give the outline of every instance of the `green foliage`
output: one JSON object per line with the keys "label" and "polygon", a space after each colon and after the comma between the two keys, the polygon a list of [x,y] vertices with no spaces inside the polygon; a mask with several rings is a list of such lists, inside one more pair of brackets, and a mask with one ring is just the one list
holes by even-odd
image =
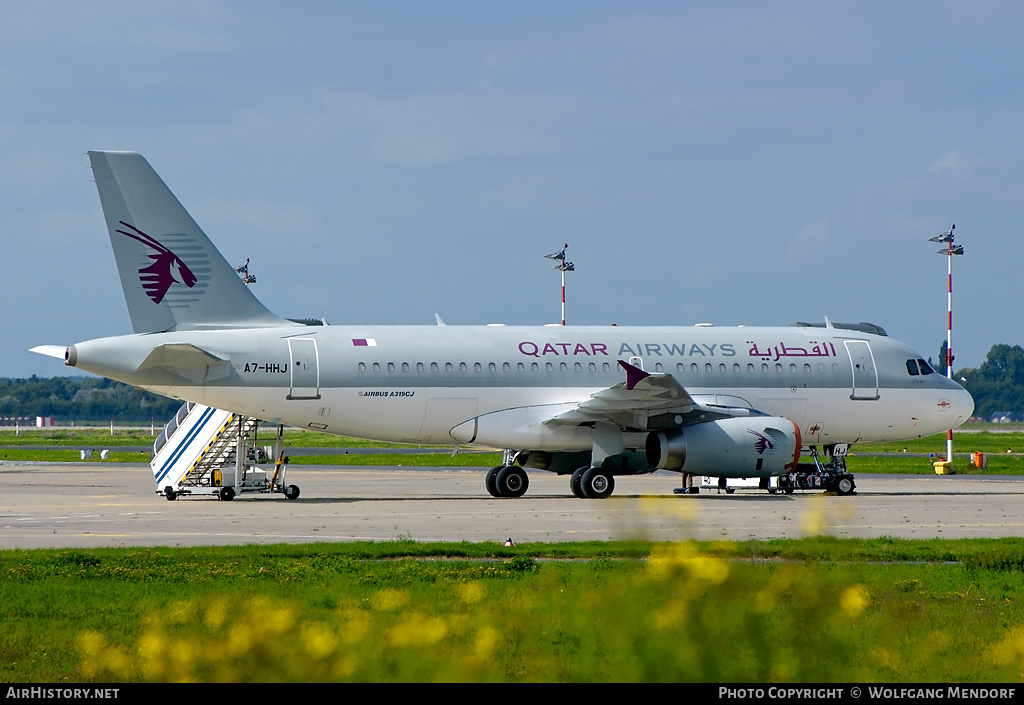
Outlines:
{"label": "green foliage", "polygon": [[112,417],[119,422],[143,422],[153,418],[166,421],[175,413],[181,402],[127,385],[102,378],[88,377],[63,377],[41,378],[34,375],[26,379],[0,378],[0,417],[22,417],[34,420],[36,416],[55,416],[61,423],[74,422],[106,422]]}
{"label": "green foliage", "polygon": [[1024,347],[998,344],[992,347],[982,365],[976,369],[965,369],[957,372],[956,377],[973,396],[976,404],[975,415],[986,419],[995,412],[1006,411],[1024,412]]}
{"label": "green foliage", "polygon": [[[520,682],[694,681],[717,682],[1004,682],[1017,680],[1024,664],[1023,540],[914,541],[886,538],[859,541],[822,537],[781,541],[571,545],[420,544],[407,540],[373,544],[23,551],[0,552],[1,679],[7,682],[255,681]],[[568,552],[576,560],[551,560]]]}

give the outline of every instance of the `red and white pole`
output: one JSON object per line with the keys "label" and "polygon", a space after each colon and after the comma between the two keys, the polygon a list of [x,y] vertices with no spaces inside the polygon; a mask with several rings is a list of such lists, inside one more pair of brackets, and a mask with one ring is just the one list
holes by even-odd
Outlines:
{"label": "red and white pole", "polygon": [[[953,241],[951,236],[948,244],[947,259],[948,292],[947,297],[947,347],[946,356],[947,378],[952,380],[953,368],[952,370],[953,358],[951,341],[952,321],[952,283],[951,266],[953,251]],[[953,459],[953,432],[950,428],[947,432],[947,459],[951,464]]]}
{"label": "red and white pole", "polygon": [[[946,244],[946,249],[937,252],[947,256],[947,280],[948,284],[947,297],[947,328],[946,373],[948,379],[952,381],[953,371],[952,365],[954,358],[952,350],[952,255],[962,255],[964,251],[963,245],[954,245],[954,235],[955,225],[951,225],[950,230],[930,239],[928,241]],[[952,463],[953,457],[952,439],[953,433],[950,428],[947,432],[947,449],[946,458],[948,462]]]}
{"label": "red and white pole", "polygon": [[561,269],[561,325],[565,327],[565,270],[564,265]]}
{"label": "red and white pole", "polygon": [[565,271],[574,271],[574,264],[566,261],[566,251],[568,244],[566,243],[560,251],[547,255],[547,258],[560,262],[555,268],[559,269],[561,273],[561,325],[565,326]]}

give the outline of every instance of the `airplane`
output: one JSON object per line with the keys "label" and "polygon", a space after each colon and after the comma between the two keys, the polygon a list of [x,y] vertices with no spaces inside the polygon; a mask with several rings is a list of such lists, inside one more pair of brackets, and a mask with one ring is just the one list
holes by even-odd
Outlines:
{"label": "airplane", "polygon": [[[923,437],[959,426],[973,414],[974,402],[966,389],[931,368],[921,355],[872,324],[798,324],[770,327],[720,327],[707,324],[674,327],[449,325],[424,326],[328,325],[321,319],[283,319],[263,306],[144,158],[135,152],[88,152],[134,333],[59,346],[41,345],[32,351],[63,359],[68,366],[169,396],[293,427],[380,441],[502,449],[505,462],[486,473],[485,488],[494,497],[521,497],[529,487],[528,470],[546,470],[570,476],[570,490],[578,498],[599,499],[612,495],[616,477],[664,469],[694,476],[775,479],[788,491],[817,487],[850,495],[856,486],[843,457],[851,444]],[[799,463],[804,447],[814,463]]]}

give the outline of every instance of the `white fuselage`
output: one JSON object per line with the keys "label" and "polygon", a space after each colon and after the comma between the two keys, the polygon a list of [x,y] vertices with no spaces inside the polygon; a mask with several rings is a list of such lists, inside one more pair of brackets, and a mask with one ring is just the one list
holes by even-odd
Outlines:
{"label": "white fuselage", "polygon": [[[973,412],[973,400],[962,387],[933,372],[912,374],[907,362],[921,359],[911,348],[890,338],[843,329],[791,327],[613,327],[313,326],[157,333],[93,340],[74,345],[74,366],[156,392],[302,428],[383,441],[444,444],[473,443],[492,447],[543,450],[587,450],[593,441],[590,427],[544,423],[626,378],[616,361],[631,361],[648,372],[671,374],[699,404],[750,408],[794,421],[806,445],[884,441],[930,435],[962,424]],[[161,346],[193,346],[215,357],[212,363],[161,361],[152,352]],[[470,438],[455,429],[468,420],[507,411],[485,436]]]}

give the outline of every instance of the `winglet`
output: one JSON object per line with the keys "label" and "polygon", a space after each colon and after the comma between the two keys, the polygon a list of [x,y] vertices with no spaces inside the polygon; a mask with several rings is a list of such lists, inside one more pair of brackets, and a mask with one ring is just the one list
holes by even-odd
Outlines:
{"label": "winglet", "polygon": [[622,360],[618,360],[618,364],[626,371],[627,377],[626,390],[633,390],[637,383],[650,376],[650,374],[641,369],[634,366]]}

